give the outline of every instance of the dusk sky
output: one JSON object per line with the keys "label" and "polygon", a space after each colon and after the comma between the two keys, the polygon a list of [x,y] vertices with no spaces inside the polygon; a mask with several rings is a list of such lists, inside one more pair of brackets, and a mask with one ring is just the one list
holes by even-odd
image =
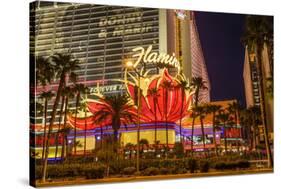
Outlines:
{"label": "dusk sky", "polygon": [[245,104],[243,74],[244,52],[244,48],[240,40],[243,33],[245,15],[237,14],[214,13],[206,12],[195,12],[197,26],[207,68],[211,84],[211,100],[214,101],[219,100],[236,99],[243,105]]}

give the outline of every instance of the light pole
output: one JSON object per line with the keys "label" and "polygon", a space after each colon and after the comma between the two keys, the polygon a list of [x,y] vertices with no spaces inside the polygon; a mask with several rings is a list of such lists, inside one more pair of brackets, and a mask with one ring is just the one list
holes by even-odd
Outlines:
{"label": "light pole", "polygon": [[137,168],[137,172],[139,172],[140,160],[140,143],[139,145],[140,137],[140,105],[141,107],[140,100],[140,93],[141,93],[140,89],[141,89],[140,87],[141,83],[140,81],[142,76],[141,75],[135,68],[133,63],[131,61],[127,61],[129,62],[126,62],[126,67],[133,70],[136,74],[138,76],[137,81],[138,79],[138,92],[137,107],[138,105],[137,112],[138,117],[137,132],[137,155],[136,162]]}

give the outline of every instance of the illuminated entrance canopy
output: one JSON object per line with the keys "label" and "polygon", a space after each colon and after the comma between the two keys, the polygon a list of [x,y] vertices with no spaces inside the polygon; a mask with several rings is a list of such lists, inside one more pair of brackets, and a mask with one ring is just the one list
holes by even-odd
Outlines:
{"label": "illuminated entrance canopy", "polygon": [[134,62],[134,68],[136,68],[140,62],[147,63],[152,63],[161,65],[167,67],[172,67],[177,68],[178,72],[178,74],[181,69],[180,63],[175,56],[175,52],[171,55],[161,52],[160,53],[156,52],[152,52],[152,45],[151,45],[146,49],[142,47],[137,47],[132,50],[133,52],[137,52],[131,57],[138,59]]}

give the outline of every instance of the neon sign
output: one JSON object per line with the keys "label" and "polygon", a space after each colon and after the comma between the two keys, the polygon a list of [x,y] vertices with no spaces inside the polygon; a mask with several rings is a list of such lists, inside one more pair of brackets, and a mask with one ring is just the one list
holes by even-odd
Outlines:
{"label": "neon sign", "polygon": [[170,55],[166,53],[160,52],[161,53],[155,52],[151,52],[152,50],[152,45],[151,45],[146,49],[145,49],[142,47],[137,47],[132,50],[132,51],[137,53],[132,56],[133,58],[137,58],[137,60],[135,61],[133,66],[136,68],[140,62],[147,63],[152,63],[161,65],[165,67],[172,67],[177,68],[178,72],[181,70],[180,62],[179,62],[175,56],[175,53],[172,54],[174,55]]}

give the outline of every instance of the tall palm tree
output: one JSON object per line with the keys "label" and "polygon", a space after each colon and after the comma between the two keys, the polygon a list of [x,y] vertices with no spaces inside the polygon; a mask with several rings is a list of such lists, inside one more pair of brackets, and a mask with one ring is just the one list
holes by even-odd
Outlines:
{"label": "tall palm tree", "polygon": [[179,86],[177,87],[180,87],[181,91],[181,100],[182,104],[181,102],[180,117],[180,140],[181,144],[183,142],[182,137],[182,120],[183,114],[185,111],[183,107],[184,101],[183,103],[185,96],[186,98],[186,94],[185,92],[186,90],[190,90],[190,88],[189,83],[185,80],[180,80]]}
{"label": "tall palm tree", "polygon": [[213,140],[215,148],[215,152],[216,156],[218,156],[218,152],[216,138],[216,131],[218,127],[217,128],[216,122],[217,124],[216,120],[216,116],[217,114],[221,109],[222,107],[219,105],[209,104],[211,105],[207,105],[207,112],[212,114],[212,122],[213,128],[212,126],[213,132]]}
{"label": "tall palm tree", "polygon": [[[228,112],[234,116],[234,120],[236,128],[237,130],[238,128],[238,123],[240,108],[241,110],[239,103],[236,101],[231,102],[233,103],[229,103],[227,108]],[[239,142],[237,138],[236,141],[237,150],[239,153]]]}
{"label": "tall palm tree", "polygon": [[59,132],[61,129],[61,124],[63,116],[63,113],[65,101],[65,94],[64,96],[62,91],[62,97],[60,110],[59,115],[59,120],[58,131],[55,136],[55,146],[56,144],[55,153],[55,161],[57,160],[58,150],[59,143],[59,139],[61,136],[61,132]]}
{"label": "tall palm tree", "polygon": [[198,117],[199,117],[200,121],[201,129],[201,133],[203,144],[204,153],[207,158],[205,143],[205,138],[204,123],[204,119],[206,115],[206,107],[202,105],[198,106],[197,106],[194,111],[196,112]]}
{"label": "tall palm tree", "polygon": [[[198,105],[199,101],[199,94],[200,90],[205,90],[207,89],[206,84],[206,82],[200,77],[193,77],[191,83],[192,88],[196,89],[195,90],[194,103],[194,109],[196,109]],[[193,156],[193,143],[194,129],[194,125],[196,117],[195,115],[197,114],[192,114],[192,127],[191,144],[191,156]]]}
{"label": "tall palm tree", "polygon": [[[51,83],[52,80],[55,75],[55,69],[53,65],[52,65],[50,61],[50,57],[46,57],[38,56],[36,58],[36,65],[35,69],[36,75],[36,82],[42,85],[42,86],[46,86],[46,85]],[[37,83],[36,85],[38,85]]]}
{"label": "tall palm tree", "polygon": [[69,99],[75,98],[74,97],[74,91],[73,86],[68,86],[63,89],[62,94],[65,98],[64,113],[64,121],[62,131],[64,131],[65,132],[61,132],[63,140],[62,145],[63,143],[62,148],[61,156],[63,159],[66,154],[65,155],[65,151],[68,143],[67,138],[68,132],[70,132],[71,128],[67,126],[67,119],[68,107]]}
{"label": "tall palm tree", "polygon": [[153,98],[154,110],[154,118],[155,124],[154,141],[156,145],[157,137],[157,114],[158,98],[159,96],[157,88],[156,87],[148,90],[148,95],[152,97]]}
{"label": "tall palm tree", "polygon": [[66,161],[68,156],[69,151],[68,144],[68,136],[71,131],[71,127],[68,125],[64,126],[60,131],[61,135],[62,133],[63,139],[63,144],[62,148],[61,159],[65,159],[63,160]]}
{"label": "tall palm tree", "polygon": [[[86,88],[84,84],[77,84],[74,86],[74,90],[76,93],[76,97],[75,112],[75,126],[77,121],[78,110],[79,108],[81,95],[85,93],[86,92]],[[77,137],[77,129],[78,128],[74,127],[74,143],[78,142],[77,141],[76,139]],[[75,145],[74,148],[74,155],[76,155],[77,151],[77,149],[78,145]]]}
{"label": "tall palm tree", "polygon": [[225,154],[229,153],[228,152],[227,145],[227,136],[226,131],[227,127],[226,127],[228,122],[230,121],[230,115],[227,111],[221,110],[217,116],[218,121],[219,120],[223,127],[224,133],[224,138]]}
{"label": "tall palm tree", "polygon": [[[257,71],[259,76],[258,78],[259,82],[260,104],[261,114],[262,120],[262,124],[264,128],[265,142],[268,160],[268,167],[273,167],[273,159],[270,146],[268,130],[268,122],[267,118],[269,118],[268,113],[269,113],[266,106],[267,99],[266,98],[266,76],[262,59],[263,58],[262,53],[264,46],[264,44],[268,44],[272,41],[273,37],[273,17],[261,16],[249,16],[246,18],[245,31],[244,35],[242,38],[244,45],[256,54],[256,59]],[[269,119],[273,119],[271,115]]]}
{"label": "tall palm tree", "polygon": [[49,128],[47,136],[46,149],[44,163],[43,165],[42,182],[46,182],[46,178],[48,159],[49,151],[50,139],[57,112],[57,109],[61,95],[63,89],[65,85],[66,77],[66,76],[70,76],[69,77],[72,82],[76,82],[77,75],[74,71],[80,68],[78,64],[79,60],[78,59],[74,59],[72,55],[69,53],[65,54],[59,53],[55,53],[55,54],[51,56],[51,60],[52,66],[54,69],[54,73],[55,79],[59,79],[59,82],[57,91],[56,95],[51,114],[51,120],[50,118]]}
{"label": "tall palm tree", "polygon": [[[35,57],[35,61],[36,67],[35,65],[36,79],[36,87],[39,83],[40,84],[44,87],[48,84],[50,84],[54,76],[54,68],[50,62],[50,58],[48,57],[37,56]],[[48,100],[50,100],[52,98],[51,91],[47,91],[49,92],[44,92],[41,94],[41,98],[43,98],[45,102],[44,103],[44,128],[43,145],[42,158],[42,162],[43,162],[45,154],[46,141],[46,137],[47,121],[47,112]],[[34,60],[32,57],[31,60]]]}
{"label": "tall palm tree", "polygon": [[163,93],[163,97],[164,103],[163,101],[164,109],[165,120],[166,136],[166,149],[165,151],[166,157],[165,157],[167,160],[168,156],[169,145],[168,140],[168,95],[171,90],[173,90],[173,87],[171,82],[169,81],[164,81],[162,84],[163,90],[164,88]]}
{"label": "tall palm tree", "polygon": [[51,92],[53,91],[48,91],[41,93],[40,97],[43,99],[44,99],[44,127],[43,142],[42,160],[43,163],[45,153],[46,141],[47,141],[46,138],[47,131],[46,133],[47,127],[47,117],[48,101],[55,95]]}
{"label": "tall palm tree", "polygon": [[118,140],[118,132],[122,123],[127,129],[127,124],[131,123],[135,123],[135,120],[137,120],[137,116],[132,110],[134,105],[130,103],[130,99],[127,95],[123,95],[117,94],[119,95],[107,96],[106,96],[100,99],[101,103],[99,111],[98,111],[93,114],[93,118],[96,124],[102,124],[109,121],[112,126],[114,137],[114,151],[117,152]]}
{"label": "tall palm tree", "polygon": [[250,143],[250,131],[251,133],[250,129],[251,125],[249,119],[249,114],[247,110],[248,109],[242,109],[240,112],[240,123],[242,127],[241,130],[242,128],[242,137],[246,144],[247,145],[251,144]]}
{"label": "tall palm tree", "polygon": [[[84,145],[83,143],[84,149],[84,156],[86,156],[86,145],[87,145],[86,141],[87,137],[87,122],[85,118],[84,131]],[[81,111],[85,112],[84,113],[84,116],[86,119],[87,115],[87,111],[88,111],[87,107],[87,103],[85,102],[84,102],[80,105]]]}
{"label": "tall palm tree", "polygon": [[191,155],[193,158],[193,147],[194,143],[193,145],[194,131],[194,126],[196,118],[199,116],[197,112],[195,107],[192,107],[191,111],[192,110],[191,116],[192,118],[192,125],[191,140]]}

